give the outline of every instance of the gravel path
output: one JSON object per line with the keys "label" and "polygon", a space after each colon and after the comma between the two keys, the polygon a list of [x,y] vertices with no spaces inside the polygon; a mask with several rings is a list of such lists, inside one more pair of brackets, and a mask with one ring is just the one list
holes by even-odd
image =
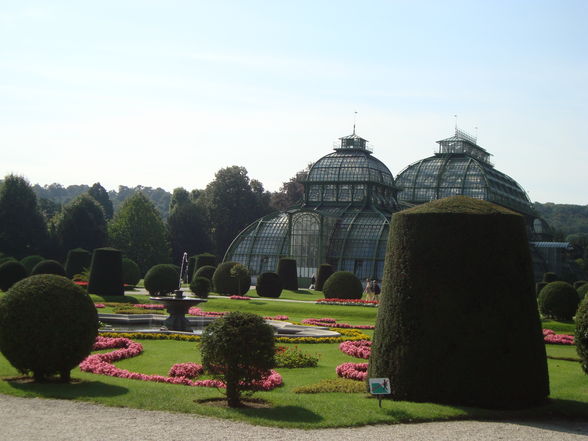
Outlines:
{"label": "gravel path", "polygon": [[205,417],[155,411],[142,411],[133,409],[108,407],[82,402],[33,398],[29,399],[0,395],[0,441],[174,441],[204,440],[209,441],[283,440],[318,441],[398,440],[407,441],[425,440],[430,441],[468,441],[477,440],[540,441],[555,440],[559,441],[588,440],[588,422],[567,422],[563,421],[535,422],[526,421],[496,422],[467,421],[414,424],[365,426],[358,428],[306,430],[271,428]]}

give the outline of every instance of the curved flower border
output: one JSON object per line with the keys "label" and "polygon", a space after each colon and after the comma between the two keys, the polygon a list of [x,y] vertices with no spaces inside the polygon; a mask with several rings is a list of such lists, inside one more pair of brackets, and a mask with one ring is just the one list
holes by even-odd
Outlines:
{"label": "curved flower border", "polygon": [[375,325],[352,325],[345,323],[337,323],[335,319],[331,318],[310,318],[308,319],[304,319],[301,323],[309,325],[318,326],[323,326],[333,328],[360,329],[375,329]]}
{"label": "curved flower border", "polygon": [[361,340],[357,341],[347,341],[343,342],[339,345],[339,349],[344,353],[353,357],[365,359],[368,359],[371,353],[371,341],[365,340]]}
{"label": "curved flower border", "polygon": [[556,334],[553,330],[549,329],[543,329],[544,342],[550,344],[571,345],[575,345],[575,340],[574,335],[566,334]]}
{"label": "curved flower border", "polygon": [[368,363],[356,363],[348,362],[340,365],[336,367],[336,371],[339,377],[355,380],[362,381],[366,379],[367,375]]}

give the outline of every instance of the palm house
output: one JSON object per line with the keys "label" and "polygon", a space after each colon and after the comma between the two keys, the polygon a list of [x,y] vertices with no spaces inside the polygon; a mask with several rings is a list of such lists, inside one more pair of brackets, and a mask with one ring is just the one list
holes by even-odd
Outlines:
{"label": "palm house", "polygon": [[280,257],[290,257],[296,259],[299,278],[311,278],[320,264],[329,263],[337,270],[351,271],[361,278],[382,278],[391,215],[398,210],[397,191],[392,173],[381,161],[374,157],[367,141],[356,134],[354,129],[353,134],[339,139],[332,152],[316,161],[307,173],[299,178],[304,183],[304,197],[300,204],[281,212],[273,213],[255,221],[241,232],[226,251],[225,260],[236,261],[246,265],[253,275],[276,270]]}

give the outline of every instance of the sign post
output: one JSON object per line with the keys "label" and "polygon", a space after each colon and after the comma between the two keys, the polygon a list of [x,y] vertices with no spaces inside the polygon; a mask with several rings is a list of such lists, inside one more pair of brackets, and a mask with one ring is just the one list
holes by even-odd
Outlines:
{"label": "sign post", "polygon": [[378,396],[379,404],[380,409],[381,406],[382,395],[387,395],[391,394],[390,380],[387,378],[369,378],[368,382],[369,382],[370,393]]}

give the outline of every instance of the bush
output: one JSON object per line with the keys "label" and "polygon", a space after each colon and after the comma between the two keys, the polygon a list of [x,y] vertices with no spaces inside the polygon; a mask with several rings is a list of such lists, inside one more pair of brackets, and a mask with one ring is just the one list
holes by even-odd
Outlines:
{"label": "bush", "polygon": [[206,327],[201,338],[201,352],[204,369],[217,378],[225,382],[228,405],[232,407],[237,407],[241,404],[240,400],[243,390],[252,389],[248,385],[253,381],[262,378],[267,371],[275,366],[274,354],[275,350],[273,329],[260,317],[251,313],[232,312],[222,318],[216,320]]}
{"label": "bush", "polygon": [[179,272],[174,265],[168,264],[158,264],[148,270],[144,278],[144,286],[151,296],[163,296],[179,289]]}
{"label": "bush", "polygon": [[283,289],[294,290],[294,291],[298,290],[298,286],[297,269],[296,260],[292,258],[281,258],[278,263],[278,267],[277,272],[281,279],[282,283]]}
{"label": "bush", "polygon": [[122,262],[122,252],[113,248],[98,248],[94,250],[90,266],[90,274],[88,288],[88,292],[92,294],[105,295],[124,295],[123,273]]}
{"label": "bush", "polygon": [[353,273],[344,271],[339,271],[334,273],[328,278],[323,287],[324,298],[355,299],[361,299],[363,291],[363,287],[361,282]]}
{"label": "bush", "polygon": [[139,268],[138,264],[131,259],[126,257],[122,259],[122,263],[123,283],[129,285],[133,286],[137,285],[141,278],[140,268]]}
{"label": "bush", "polygon": [[584,280],[578,280],[573,283],[574,290],[575,288],[576,290],[582,286],[583,285],[588,284],[588,281]]}
{"label": "bush", "polygon": [[28,276],[28,272],[23,264],[17,261],[6,261],[0,265],[0,291],[6,291],[15,283],[27,277]]}
{"label": "bush", "polygon": [[538,299],[539,309],[541,313],[547,317],[562,321],[568,321],[572,319],[577,309],[579,301],[578,293],[569,283],[561,281],[556,281],[550,283],[542,289]]}
{"label": "bush", "polygon": [[43,260],[36,265],[31,272],[31,275],[50,274],[58,275],[62,276],[66,276],[65,270],[62,264],[55,260]]}
{"label": "bush", "polygon": [[16,261],[18,260],[14,258],[9,256],[4,256],[0,257],[0,264],[10,261]]}
{"label": "bush", "polygon": [[323,291],[324,284],[326,281],[334,272],[333,266],[329,264],[321,264],[318,269],[317,273],[317,277],[315,286],[315,290],[319,291]]}
{"label": "bush", "polygon": [[580,304],[576,314],[576,324],[575,339],[576,349],[581,361],[582,368],[587,375],[588,373],[588,297],[585,297]]}
{"label": "bush", "polygon": [[216,257],[215,255],[208,253],[204,253],[196,256],[195,266],[195,270],[197,270],[202,267],[205,266],[211,266],[215,267],[217,266]]}
{"label": "bush", "polygon": [[584,284],[577,288],[577,291],[576,289],[579,299],[580,300],[581,300],[585,298],[587,293],[588,293],[588,284]]}
{"label": "bush", "polygon": [[211,283],[209,279],[205,277],[194,277],[190,283],[190,289],[197,297],[205,299],[208,298],[209,293],[211,288]]}
{"label": "bush", "polygon": [[31,274],[32,271],[35,266],[42,261],[46,259],[45,258],[39,255],[33,255],[25,257],[20,261],[27,271],[27,275]]}
{"label": "bush", "polygon": [[256,291],[260,297],[279,298],[282,291],[282,283],[281,279],[277,273],[271,272],[267,272],[262,274],[257,278]]}
{"label": "bush", "polygon": [[235,266],[242,265],[236,262],[224,262],[217,267],[213,275],[212,279],[214,291],[222,295],[242,295],[246,294],[250,287],[251,283],[251,278],[248,272],[246,273],[242,272],[238,277],[232,275],[231,272]]}
{"label": "bush", "polygon": [[542,281],[548,283],[549,283],[560,280],[556,273],[552,272],[546,272],[543,274],[543,278]]}
{"label": "bush", "polygon": [[188,282],[189,284],[192,280],[194,275],[196,262],[196,257],[198,256],[190,256],[188,260]]}
{"label": "bush", "polygon": [[317,367],[318,365],[319,357],[300,351],[297,346],[293,347],[288,347],[280,346],[276,348],[275,358],[276,362],[276,367],[281,368],[296,368]]}
{"label": "bush", "polygon": [[92,254],[88,250],[81,248],[76,248],[68,251],[68,252],[65,264],[65,271],[68,278],[72,279],[77,274],[81,274],[89,270],[91,265]]}
{"label": "bush", "polygon": [[33,372],[35,380],[42,381],[58,373],[63,381],[69,381],[71,369],[75,367],[90,353],[98,331],[98,319],[95,307],[89,296],[79,287],[65,277],[54,275],[35,275],[16,283],[0,301],[0,350],[15,368],[24,373]]}
{"label": "bush", "polygon": [[293,393],[306,393],[310,394],[317,393],[330,393],[334,392],[347,393],[360,393],[365,392],[365,383],[354,380],[343,378],[336,378],[334,379],[325,379],[317,383],[298,387],[293,389]]}
{"label": "bush", "polygon": [[537,298],[544,287],[548,285],[548,283],[546,282],[537,282],[535,285],[535,292]]}
{"label": "bush", "polygon": [[368,378],[390,378],[392,399],[421,402],[447,403],[479,407],[506,408],[523,407],[544,402],[549,394],[549,385],[546,356],[534,286],[534,277],[524,218],[516,213],[491,203],[463,196],[457,196],[438,200],[395,213],[388,241],[381,294],[368,369]]}
{"label": "bush", "polygon": [[207,265],[197,269],[194,273],[193,277],[204,277],[208,279],[211,281],[211,285],[212,283],[212,279],[214,274],[216,270],[216,267]]}

